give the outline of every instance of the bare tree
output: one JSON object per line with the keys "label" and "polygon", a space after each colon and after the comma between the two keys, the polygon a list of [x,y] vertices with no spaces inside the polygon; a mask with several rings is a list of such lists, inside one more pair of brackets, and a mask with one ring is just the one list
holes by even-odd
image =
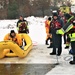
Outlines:
{"label": "bare tree", "polygon": [[34,0],[33,3],[33,7],[34,5],[35,9],[43,11],[42,12],[42,16],[46,15],[45,14],[45,10],[49,8],[50,2],[50,0]]}

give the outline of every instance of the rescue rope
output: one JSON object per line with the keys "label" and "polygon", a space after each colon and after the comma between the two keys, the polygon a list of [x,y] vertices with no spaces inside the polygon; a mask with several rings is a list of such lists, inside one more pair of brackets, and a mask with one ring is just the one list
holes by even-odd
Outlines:
{"label": "rescue rope", "polygon": [[38,43],[36,41],[32,41],[33,45],[33,46],[37,46]]}
{"label": "rescue rope", "polygon": [[[69,56],[64,57],[65,62],[66,61],[70,61],[72,58],[72,56],[71,56],[67,55]],[[69,48],[68,51],[69,53]]]}
{"label": "rescue rope", "polygon": [[65,57],[64,58],[65,61],[70,61],[72,58],[72,56],[67,56]]}

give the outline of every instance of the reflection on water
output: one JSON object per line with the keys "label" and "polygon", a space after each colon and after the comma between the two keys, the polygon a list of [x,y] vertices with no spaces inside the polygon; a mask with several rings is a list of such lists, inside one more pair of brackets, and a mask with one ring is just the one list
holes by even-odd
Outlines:
{"label": "reflection on water", "polygon": [[0,75],[44,75],[53,68],[56,67],[54,65],[50,64],[0,64]]}

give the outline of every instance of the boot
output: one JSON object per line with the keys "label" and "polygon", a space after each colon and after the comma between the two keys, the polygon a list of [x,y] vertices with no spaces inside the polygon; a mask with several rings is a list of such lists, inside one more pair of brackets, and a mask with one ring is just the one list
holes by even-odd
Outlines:
{"label": "boot", "polygon": [[57,54],[53,52],[51,53],[49,54],[51,55],[55,55]]}
{"label": "boot", "polygon": [[65,49],[68,49],[69,47],[70,46],[66,46]]}
{"label": "boot", "polygon": [[73,61],[68,62],[71,64],[75,64],[75,56],[73,56]]}
{"label": "boot", "polygon": [[47,40],[46,39],[45,45],[49,45]]}
{"label": "boot", "polygon": [[75,64],[75,61],[71,61],[68,63],[72,64]]}
{"label": "boot", "polygon": [[65,49],[68,49],[70,45],[69,43],[66,43],[66,45]]}
{"label": "boot", "polygon": [[53,47],[51,42],[49,47],[46,48],[52,48]]}
{"label": "boot", "polygon": [[56,55],[56,48],[54,46],[53,49],[52,53],[49,54],[51,55]]}
{"label": "boot", "polygon": [[48,43],[48,40],[51,38],[47,38],[45,42],[46,45],[50,45]]}

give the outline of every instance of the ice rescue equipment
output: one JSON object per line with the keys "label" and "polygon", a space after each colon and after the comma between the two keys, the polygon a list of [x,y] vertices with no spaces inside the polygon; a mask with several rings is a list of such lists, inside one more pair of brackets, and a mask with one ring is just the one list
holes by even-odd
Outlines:
{"label": "ice rescue equipment", "polygon": [[[1,41],[0,44],[0,58],[2,58],[6,56],[17,56],[22,58],[28,55],[28,54],[32,48],[33,44],[32,46],[32,41],[28,34],[23,33],[25,34],[20,34],[21,37],[25,40],[27,45],[25,47],[24,45],[24,50],[23,50],[14,42],[9,40],[7,41]],[[14,53],[10,53],[10,50],[14,51],[12,52]]]}

